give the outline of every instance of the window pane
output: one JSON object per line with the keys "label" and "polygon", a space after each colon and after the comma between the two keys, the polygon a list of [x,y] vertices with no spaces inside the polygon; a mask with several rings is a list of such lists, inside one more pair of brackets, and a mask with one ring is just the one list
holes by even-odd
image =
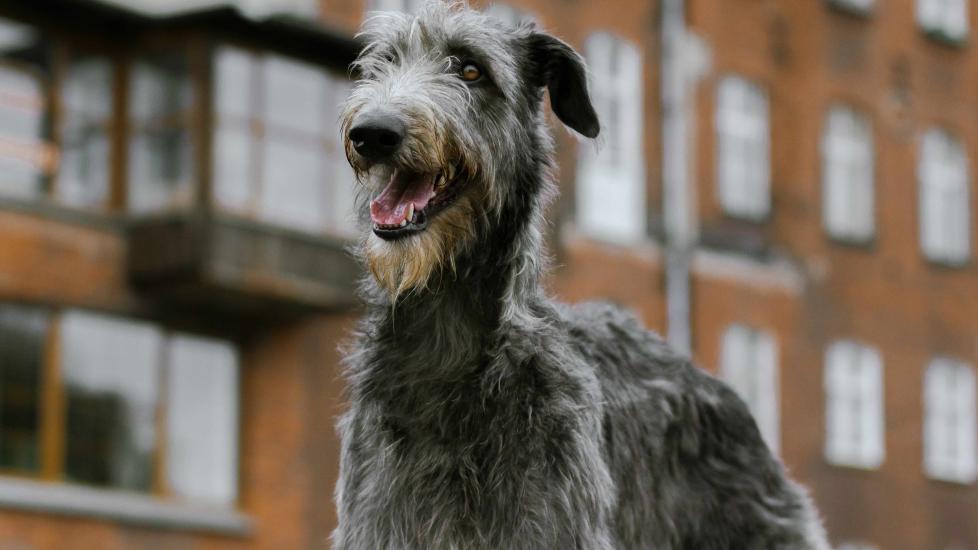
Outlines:
{"label": "window pane", "polygon": [[238,362],[236,353],[229,344],[214,340],[185,336],[172,338],[169,350],[167,425],[167,477],[170,487],[176,495],[187,499],[232,505],[237,495],[238,410]]}
{"label": "window pane", "polygon": [[829,111],[822,144],[823,162],[822,176],[823,184],[823,219],[827,231],[835,237],[861,240],[873,236],[873,155],[872,136],[868,120],[856,111],[844,106],[834,106]]}
{"label": "window pane", "polygon": [[112,87],[113,71],[111,62],[104,57],[73,60],[67,71],[62,100],[64,111],[62,129],[62,158],[57,183],[57,194],[60,201],[71,206],[103,206],[108,199],[109,161],[109,131],[113,100]]}
{"label": "window pane", "polygon": [[328,229],[335,234],[348,237],[357,235],[355,213],[355,200],[358,187],[352,169],[347,161],[340,136],[339,121],[343,103],[348,97],[351,91],[351,82],[342,76],[335,76],[329,79],[330,98],[327,102],[326,117],[325,121],[327,149],[326,156],[326,175],[330,206],[328,214]]}
{"label": "window pane", "polygon": [[924,381],[924,464],[926,473],[931,477],[948,481],[967,483],[974,481],[978,464],[978,449],[976,441],[975,381],[972,367],[965,362],[938,357],[932,361],[926,371]]}
{"label": "window pane", "polygon": [[326,188],[322,174],[324,158],[322,148],[311,147],[306,143],[283,139],[276,139],[270,134],[267,138],[263,151],[262,192],[259,216],[264,221],[303,230],[316,232],[324,229],[327,206],[325,194]]}
{"label": "window pane", "polygon": [[155,410],[157,402],[158,368],[162,350],[161,332],[151,325],[80,312],[68,312],[63,317],[61,329],[61,358],[67,396],[66,474],[69,480],[104,486],[146,491],[152,487],[155,443]]}
{"label": "window pane", "polygon": [[253,94],[257,65],[253,55],[240,49],[229,47],[221,47],[216,52],[214,58],[214,83],[213,104],[214,110],[222,119],[226,116],[243,117],[253,116],[254,107]]}
{"label": "window pane", "polygon": [[861,355],[860,372],[861,430],[861,439],[858,443],[858,462],[865,467],[877,467],[882,463],[885,455],[884,426],[885,411],[884,407],[882,362],[878,352],[874,349],[863,346]]}
{"label": "window pane", "polygon": [[44,180],[51,172],[53,165],[50,145],[46,140],[48,133],[47,103],[45,99],[45,89],[50,73],[50,57],[48,43],[34,28],[0,19],[0,195],[23,199],[38,199],[44,194]]}
{"label": "window pane", "polygon": [[40,392],[48,317],[42,310],[3,304],[0,308],[0,469],[33,472],[39,468]]}
{"label": "window pane", "polygon": [[254,169],[253,138],[247,125],[226,123],[218,126],[213,137],[213,176],[212,180],[214,200],[218,208],[234,212],[247,213],[250,209],[254,199],[254,184],[255,178]]}
{"label": "window pane", "polygon": [[970,243],[969,178],[967,157],[958,140],[944,130],[930,130],[924,134],[920,144],[918,164],[920,233],[920,241],[925,255],[930,259],[943,262],[958,263],[970,257]]}
{"label": "window pane", "polygon": [[131,211],[157,210],[190,205],[193,201],[192,160],[192,143],[189,128],[192,103],[192,89],[186,59],[183,55],[159,55],[139,60],[133,67],[131,74],[129,182],[128,206]]}
{"label": "window pane", "polygon": [[318,138],[323,134],[324,109],[326,105],[326,77],[322,69],[300,62],[277,56],[268,56],[263,66],[262,80],[264,84],[264,121],[270,127],[285,128],[306,134],[310,137]]}
{"label": "window pane", "polygon": [[767,96],[761,87],[738,76],[728,76],[721,80],[718,87],[715,125],[717,134],[716,147],[717,192],[721,204],[728,214],[756,220],[766,215],[770,208],[770,151]]}
{"label": "window pane", "polygon": [[217,114],[213,142],[212,177],[213,199],[218,208],[243,214],[252,213],[254,208],[257,158],[253,123],[259,116],[255,89],[258,82],[258,62],[255,56],[243,50],[230,47],[217,48],[214,58],[214,79],[213,110]]}
{"label": "window pane", "polygon": [[876,468],[882,463],[885,454],[884,435],[884,414],[882,361],[876,349],[850,341],[838,341],[831,345],[826,355],[825,380],[826,400],[826,459],[834,464],[864,468]]}

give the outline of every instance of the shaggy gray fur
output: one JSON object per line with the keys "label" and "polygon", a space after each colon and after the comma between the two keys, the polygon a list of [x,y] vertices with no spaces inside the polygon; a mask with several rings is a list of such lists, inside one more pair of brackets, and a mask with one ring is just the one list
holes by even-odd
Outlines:
{"label": "shaggy gray fur", "polygon": [[[369,19],[362,34],[366,45],[358,66],[362,78],[348,106],[346,131],[362,114],[382,109],[402,114],[412,136],[391,164],[430,166],[455,153],[477,167],[462,190],[468,227],[457,228],[460,239],[422,284],[399,296],[368,277],[362,290],[368,311],[347,361],[350,409],[341,420],[342,463],[336,498],[340,517],[332,542],[337,550],[534,549],[828,549],[819,519],[804,490],[787,479],[780,462],[769,453],[745,405],[730,389],[673,352],[628,314],[606,304],[567,306],[552,301],[540,287],[542,214],[553,188],[553,147],[542,108],[544,88],[558,117],[576,132],[594,137],[599,129],[587,93],[583,61],[568,45],[527,25],[513,29],[463,6],[430,2],[418,17],[388,12]],[[351,160],[362,177],[366,198],[376,194],[393,167],[365,164],[347,144]],[[368,229],[366,199],[360,206],[364,226],[363,258],[380,247],[388,254],[411,251],[403,243],[382,241]],[[478,86],[467,86],[456,74],[462,56],[480,63],[488,78]],[[426,148],[425,134],[440,145]],[[451,231],[433,224],[427,231]]]}

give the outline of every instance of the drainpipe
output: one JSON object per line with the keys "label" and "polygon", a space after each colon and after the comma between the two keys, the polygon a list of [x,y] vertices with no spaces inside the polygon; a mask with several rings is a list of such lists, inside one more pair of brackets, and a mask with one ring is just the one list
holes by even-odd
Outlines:
{"label": "drainpipe", "polygon": [[661,79],[663,210],[665,237],[667,340],[677,351],[690,355],[692,338],[691,311],[691,280],[690,269],[693,249],[697,237],[694,219],[690,170],[690,135],[691,101],[689,97],[690,65],[687,31],[685,25],[685,0],[661,0],[661,32],[662,40]]}

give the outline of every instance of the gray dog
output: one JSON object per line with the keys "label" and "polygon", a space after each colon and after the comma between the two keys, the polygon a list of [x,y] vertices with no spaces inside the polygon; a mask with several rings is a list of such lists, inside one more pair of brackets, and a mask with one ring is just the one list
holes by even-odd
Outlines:
{"label": "gray dog", "polygon": [[555,189],[553,145],[542,108],[544,89],[559,120],[583,136],[596,137],[600,126],[589,100],[583,61],[567,44],[528,25],[514,29],[464,6],[429,2],[418,16],[389,12],[371,17],[363,28],[364,50],[355,65],[361,77],[346,107],[342,128],[348,157],[365,189],[359,209],[366,233],[359,253],[373,275],[363,283],[367,314],[347,361],[350,409],[341,420],[342,464],[337,493],[339,524],[333,535],[334,548],[345,550],[432,549],[828,549],[819,519],[803,490],[788,479],[763,442],[748,410],[732,391],[673,352],[629,315],[609,305],[566,306],[553,301],[540,289],[543,212]]}

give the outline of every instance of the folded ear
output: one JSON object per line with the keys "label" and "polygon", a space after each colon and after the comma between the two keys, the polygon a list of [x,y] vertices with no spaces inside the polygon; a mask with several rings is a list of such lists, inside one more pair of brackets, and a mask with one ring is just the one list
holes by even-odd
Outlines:
{"label": "folded ear", "polygon": [[530,53],[539,71],[539,85],[548,87],[552,109],[559,119],[570,128],[589,138],[596,138],[601,128],[588,94],[586,71],[583,58],[566,43],[552,36],[534,31],[529,37]]}

